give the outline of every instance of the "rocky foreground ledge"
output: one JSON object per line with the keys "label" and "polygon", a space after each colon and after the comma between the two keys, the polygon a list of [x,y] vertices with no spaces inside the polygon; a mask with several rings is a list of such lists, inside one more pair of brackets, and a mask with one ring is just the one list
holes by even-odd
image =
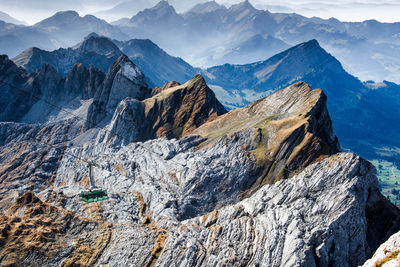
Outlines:
{"label": "rocky foreground ledge", "polygon": [[374,267],[378,266],[387,267],[395,267],[400,266],[400,231],[392,236],[383,244],[379,247],[371,259],[369,259],[362,267]]}
{"label": "rocky foreground ledge", "polygon": [[[133,63],[122,56],[110,69],[96,92],[87,96],[87,108],[79,111],[85,118],[94,118],[100,129],[68,117],[43,124],[26,124],[17,120],[0,124],[0,157],[2,161],[0,172],[0,264],[4,266],[21,265],[55,266],[59,265],[158,266],[361,266],[392,235],[400,230],[400,211],[380,194],[374,167],[368,162],[353,154],[340,153],[340,145],[333,131],[326,105],[327,98],[321,90],[312,90],[307,84],[300,82],[241,109],[226,112],[200,75],[182,85],[172,82],[161,88],[149,89],[143,76]],[[80,201],[78,193],[88,187],[87,164],[81,160],[87,158],[99,165],[94,171],[96,185],[108,190],[109,200],[98,203],[86,204]],[[51,150],[34,142],[54,144]],[[65,142],[66,131],[73,142]]]}

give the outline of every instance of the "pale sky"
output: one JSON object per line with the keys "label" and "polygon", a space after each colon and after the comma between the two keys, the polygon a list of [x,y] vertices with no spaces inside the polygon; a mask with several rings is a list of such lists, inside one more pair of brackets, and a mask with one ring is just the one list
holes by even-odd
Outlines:
{"label": "pale sky", "polygon": [[[375,19],[384,22],[391,22],[400,21],[400,0],[360,0],[356,1],[350,0],[275,0],[249,0],[253,5],[260,9],[267,9],[273,12],[295,12],[308,17],[316,16],[324,18],[335,17],[343,21],[362,21],[368,19]],[[57,11],[66,10],[76,10],[82,15],[108,9],[119,3],[126,1],[139,1],[137,0],[39,0],[0,0],[0,11],[5,12],[14,17],[32,24],[52,15]],[[183,12],[191,3],[206,2],[206,0],[170,0],[169,2],[175,6],[178,12]],[[217,2],[228,6],[243,1],[241,0],[217,0]],[[159,1],[157,0],[142,0],[148,1],[150,6]]]}

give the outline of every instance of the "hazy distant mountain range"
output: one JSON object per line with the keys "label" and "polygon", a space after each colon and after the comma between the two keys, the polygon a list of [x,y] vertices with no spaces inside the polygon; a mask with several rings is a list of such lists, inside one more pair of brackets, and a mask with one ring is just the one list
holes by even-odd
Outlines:
{"label": "hazy distant mountain range", "polygon": [[400,58],[395,55],[400,54],[400,23],[380,23],[374,20],[357,23],[341,22],[335,19],[306,18],[297,14],[273,13],[255,8],[247,1],[232,6],[228,8],[215,2],[191,1],[185,5],[200,3],[184,13],[177,13],[174,7],[166,1],[161,1],[153,7],[148,8],[153,2],[144,1],[140,2],[121,1],[109,11],[117,13],[126,10],[122,14],[130,15],[111,24],[94,16],[88,15],[81,17],[75,11],[60,12],[30,27],[0,24],[0,51],[13,57],[27,48],[35,46],[42,49],[53,50],[62,47],[69,47],[77,43],[90,33],[95,32],[113,39],[124,41],[134,38],[139,39],[149,39],[161,46],[164,50],[173,55],[181,57],[194,66],[204,67],[227,63],[236,64],[244,64],[263,60],[296,44],[313,39],[318,40],[322,47],[341,61],[347,71],[364,81],[369,80],[381,81],[385,79],[400,83]]}
{"label": "hazy distant mountain range", "polygon": [[[175,9],[164,0],[154,7],[140,12],[128,21],[124,21],[119,27],[128,34],[151,39],[173,54],[177,53],[193,65],[206,66],[227,63],[245,64],[257,60],[262,60],[278,51],[273,51],[267,56],[265,46],[261,46],[251,49],[252,55],[260,55],[257,57],[251,56],[252,61],[248,61],[244,56],[240,58],[228,58],[232,51],[236,51],[255,36],[270,36],[290,45],[294,45],[312,39],[317,39],[324,48],[340,60],[348,71],[364,80],[389,80],[400,81],[398,74],[400,62],[395,55],[399,54],[399,23],[381,23],[374,21],[368,21],[360,23],[343,23],[334,19],[326,20],[315,18],[308,18],[295,14],[273,13],[256,9],[247,1],[227,8],[214,2],[197,5],[187,12],[183,14],[176,13]],[[282,46],[280,52],[287,48]],[[187,49],[182,49],[182,44]]]}
{"label": "hazy distant mountain range", "polygon": [[368,158],[382,158],[399,163],[400,155],[398,150],[400,143],[397,137],[400,127],[400,107],[395,100],[400,98],[400,85],[388,82],[378,83],[370,82],[364,83],[344,70],[340,62],[322,48],[316,40],[312,40],[293,47],[266,60],[244,65],[235,65],[227,64],[204,69],[194,68],[182,59],[171,56],[151,41],[144,39],[133,39],[129,41],[113,41],[95,34],[91,34],[82,42],[69,49],[60,49],[50,52],[34,48],[28,49],[13,59],[17,65],[24,68],[29,72],[37,72],[41,70],[43,64],[51,64],[60,74],[67,75],[76,63],[82,63],[88,68],[92,65],[106,73],[110,65],[121,55],[125,54],[140,67],[147,78],[150,86],[161,86],[165,83],[175,80],[181,83],[198,73],[202,74],[219,99],[226,107],[231,109],[242,107],[298,81],[305,81],[314,88],[322,88],[328,97],[328,105],[334,126],[344,148],[348,148]]}
{"label": "hazy distant mountain range", "polygon": [[16,25],[20,24],[24,25],[28,23],[25,23],[27,22],[21,21],[11,16],[4,12],[0,11],[0,20],[8,23],[18,24]]}
{"label": "hazy distant mountain range", "polygon": [[400,106],[397,101],[400,97],[400,86],[386,81],[379,84],[371,82],[363,83],[358,79],[345,71],[339,61],[320,47],[316,39],[300,44],[277,55],[267,60],[245,65],[233,65],[227,64],[209,68],[203,71],[205,77],[211,88],[215,91],[218,98],[227,106],[233,108],[246,105],[262,97],[277,91],[296,81],[304,81],[314,88],[322,88],[328,97],[328,107],[332,117],[333,124],[344,148],[348,148],[368,158],[385,158],[400,164],[400,142],[397,137],[400,130]]}
{"label": "hazy distant mountain range", "polygon": [[[312,86],[324,89],[329,99],[328,103],[336,130],[344,146],[368,157],[379,157],[398,162],[400,143],[396,139],[400,123],[396,121],[400,116],[399,106],[393,101],[399,94],[399,86],[386,81],[382,83],[362,82],[358,79],[379,81],[385,77],[394,82],[398,82],[397,68],[399,43],[397,34],[399,23],[379,23],[373,20],[360,23],[344,23],[334,19],[326,20],[315,18],[309,19],[296,14],[282,14],[258,10],[246,1],[228,8],[215,2],[202,3],[179,15],[167,1],[161,1],[154,7],[141,11],[130,19],[124,19],[112,25],[93,16],[81,16],[73,11],[61,12],[30,27],[0,22],[0,52],[14,57],[16,64],[30,71],[39,71],[44,63],[52,65],[59,73],[66,75],[78,61],[88,67],[92,65],[105,72],[120,55],[125,54],[139,66],[146,76],[150,86],[161,86],[172,79],[182,83],[197,73],[202,73],[221,101],[228,108],[240,107],[287,86],[296,81],[303,80]],[[350,63],[352,68],[358,68],[365,74],[356,78],[346,72]],[[205,69],[195,68],[190,62],[205,64],[219,65]],[[304,41],[308,42],[285,50]],[[17,54],[28,46],[24,53]],[[381,102],[388,104],[382,108]],[[70,48],[56,49],[61,46]],[[314,38],[319,41],[307,41]],[[340,64],[335,57],[345,64]],[[370,124],[372,118],[376,123]],[[182,56],[175,57],[169,54]]]}
{"label": "hazy distant mountain range", "polygon": [[51,64],[61,75],[67,75],[76,63],[81,63],[88,68],[92,65],[98,68],[106,73],[111,64],[120,56],[124,54],[130,57],[144,72],[151,86],[161,86],[169,81],[174,80],[182,83],[192,77],[199,71],[194,68],[180,58],[171,56],[151,41],[147,39],[134,39],[127,41],[113,41],[105,37],[99,36],[95,34],[90,34],[84,41],[70,48],[65,49],[63,48],[50,52],[37,48],[30,48],[12,59],[19,66],[23,67],[29,72],[36,72],[40,70],[43,64]]}

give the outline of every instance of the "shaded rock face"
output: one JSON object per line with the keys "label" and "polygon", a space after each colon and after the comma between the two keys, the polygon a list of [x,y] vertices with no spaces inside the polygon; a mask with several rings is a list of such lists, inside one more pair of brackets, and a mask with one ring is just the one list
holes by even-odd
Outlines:
{"label": "shaded rock face", "polygon": [[105,37],[95,36],[90,36],[76,46],[67,49],[61,48],[50,52],[35,47],[27,49],[17,56],[13,58],[13,60],[17,66],[23,67],[28,72],[35,72],[39,71],[43,64],[49,64],[55,67],[58,72],[64,76],[68,74],[76,63],[81,63],[88,68],[92,65],[100,69],[104,72],[106,72],[111,64],[113,64],[122,53],[116,45],[112,41]]}
{"label": "shaded rock face", "polygon": [[321,90],[311,90],[307,84],[299,82],[270,96],[255,102],[242,109],[236,109],[208,124],[202,126],[192,132],[208,138],[205,145],[212,145],[217,138],[225,134],[250,128],[255,132],[252,138],[258,142],[257,147],[251,150],[258,164],[262,170],[259,178],[254,186],[274,182],[280,179],[289,177],[311,163],[340,151],[340,146],[337,138],[333,132],[332,126],[326,106],[326,97]]}
{"label": "shaded rock face", "polygon": [[[29,78],[29,76],[23,70],[18,68],[13,62],[9,60],[7,56],[3,55],[0,58],[0,76],[1,74],[0,83],[1,88],[0,93],[0,121],[17,120],[21,118],[36,101],[36,99],[32,99],[28,94],[24,94],[17,91],[12,88],[6,84],[13,84],[16,86],[26,87],[27,91],[31,91],[35,92],[35,88],[30,84],[24,85]],[[21,105],[22,102],[25,105]]]}
{"label": "shaded rock face", "polygon": [[367,234],[367,240],[370,245],[368,253],[369,257],[373,252],[374,254],[376,248],[390,237],[394,233],[398,231],[400,224],[400,219],[398,215],[399,208],[392,204],[393,203],[388,203],[387,199],[383,195],[376,191],[368,191],[369,202],[366,211],[366,215],[368,219],[367,223],[369,226]]}
{"label": "shaded rock face", "polygon": [[51,116],[57,117],[61,110],[56,106],[81,105],[78,100],[85,100],[93,97],[97,89],[104,79],[104,74],[99,70],[93,67],[87,69],[81,64],[76,64],[67,76],[64,78],[50,65],[44,64],[39,72],[29,73],[25,72],[22,68],[18,68],[7,56],[2,56],[0,64],[0,77],[1,95],[0,100],[2,104],[0,110],[0,121],[9,121],[35,123],[48,121]]}
{"label": "shaded rock face", "polygon": [[87,116],[87,121],[89,122],[86,126],[87,130],[95,126],[108,116],[111,117],[119,102],[128,97],[131,97],[140,100],[142,100],[149,96],[151,92],[147,85],[146,78],[136,65],[123,55],[119,57],[115,63],[110,68],[102,85],[96,93],[93,99],[93,102],[89,108]]}
{"label": "shaded rock face", "polygon": [[[332,129],[326,105],[326,98],[321,90],[311,90],[305,83],[298,83],[246,107],[227,113],[200,75],[182,85],[172,83],[152,91],[147,87],[145,78],[133,63],[122,56],[111,68],[89,103],[86,115],[105,125],[101,131],[86,131],[81,122],[65,118],[58,123],[36,124],[0,123],[0,240],[5,246],[0,246],[0,264],[29,263],[44,266],[78,263],[86,265],[179,266],[193,265],[274,266],[350,266],[362,264],[386,237],[400,230],[400,212],[380,195],[373,166],[356,155],[339,153],[339,143]],[[107,190],[109,199],[100,203],[84,204],[78,194],[89,186],[87,164],[80,159],[88,159],[97,164],[94,173],[95,185]],[[81,66],[76,66],[76,71],[71,73],[71,91],[79,91],[72,81],[79,76]],[[383,221],[379,215],[386,216],[391,220]],[[44,74],[42,80],[53,81]],[[26,234],[18,235],[20,227]]]}
{"label": "shaded rock face", "polygon": [[116,111],[109,126],[109,129],[104,140],[127,144],[134,141],[142,141],[154,138],[164,137],[169,138],[179,138],[188,135],[195,129],[201,125],[216,118],[218,116],[227,112],[216,98],[214,93],[210,90],[201,76],[197,75],[193,79],[182,85],[175,82],[168,83],[160,88],[155,88],[153,91],[154,96],[141,102],[133,99],[127,99],[121,102]]}
{"label": "shaded rock face", "polygon": [[155,122],[153,129],[158,137],[178,138],[187,135],[205,122],[215,119],[216,117],[226,113],[225,109],[216,98],[214,93],[209,89],[204,80],[200,75],[196,75],[193,79],[181,86],[171,87],[163,90],[157,95],[144,101],[146,105],[146,116]]}

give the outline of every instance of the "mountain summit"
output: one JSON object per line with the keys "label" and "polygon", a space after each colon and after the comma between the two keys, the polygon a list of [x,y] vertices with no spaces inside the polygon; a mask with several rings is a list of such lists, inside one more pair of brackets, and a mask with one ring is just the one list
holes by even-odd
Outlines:
{"label": "mountain summit", "polygon": [[[4,57],[0,58],[1,79],[27,86],[33,78],[31,92],[50,96],[48,102],[79,85],[97,89],[87,99],[82,96],[72,105],[63,105],[69,110],[57,119],[43,123],[20,123],[15,120],[0,123],[0,154],[2,161],[0,191],[0,260],[2,264],[29,264],[53,266],[63,264],[153,265],[167,266],[191,264],[222,265],[247,264],[277,266],[298,264],[306,266],[352,266],[361,265],[383,241],[400,229],[400,211],[380,194],[374,169],[370,163],[351,153],[339,153],[339,143],[333,131],[323,91],[299,82],[243,108],[226,112],[199,74],[184,84],[172,82],[154,90],[148,89],[142,72],[125,56],[120,56],[104,77],[84,73],[85,67],[77,64],[65,79],[47,64],[39,73],[28,74]],[[78,194],[88,187],[87,163],[81,159],[89,159],[96,163],[95,184],[108,191],[108,199],[95,205],[83,203]],[[15,88],[8,88],[6,94],[1,96],[2,103],[18,103],[22,109],[29,98],[21,99]],[[262,246],[255,240],[264,240]],[[232,247],[244,253],[236,253]]]}
{"label": "mountain summit", "polygon": [[218,4],[216,1],[208,1],[210,2],[200,3],[196,5],[187,12],[188,13],[198,13],[196,14],[209,13],[214,12],[220,10],[224,10],[227,8],[223,5]]}
{"label": "mountain summit", "polygon": [[56,68],[61,74],[66,75],[72,68],[75,63],[81,63],[88,67],[91,65],[95,66],[105,72],[109,69],[108,68],[122,53],[116,45],[112,41],[105,37],[90,36],[80,43],[71,48],[66,49],[62,48],[51,52],[45,51],[38,48],[29,48],[12,60],[19,66],[23,67],[29,72],[34,72],[39,70],[43,64],[50,64]]}
{"label": "mountain summit", "polygon": [[130,39],[120,29],[107,23],[107,22],[92,15],[86,15],[82,17],[75,11],[62,11],[64,12],[59,12],[48,18],[35,24],[34,27],[49,33],[54,38],[63,43],[64,46],[71,46],[77,43],[90,33],[95,32],[100,35],[115,39],[123,40]]}
{"label": "mountain summit", "polygon": [[[243,65],[235,65],[227,64],[210,68],[205,71],[204,75],[211,87],[217,89],[217,96],[223,99],[223,104],[231,106],[244,105],[253,101],[258,98],[272,93],[298,81],[305,81],[313,87],[322,88],[328,97],[328,107],[331,113],[334,126],[343,146],[351,149],[368,158],[381,158],[385,147],[399,147],[400,144],[395,137],[400,129],[396,120],[400,115],[400,110],[391,100],[394,95],[398,95],[395,90],[372,90],[355,77],[347,73],[339,61],[323,49],[315,39],[310,41],[297,45],[264,61]],[[398,153],[385,153],[389,160],[396,160]],[[380,103],[386,103],[387,107],[383,108]],[[373,124],[369,123],[372,118],[376,122]]]}
{"label": "mountain summit", "polygon": [[108,38],[92,33],[80,43],[70,48],[66,49],[62,48],[51,52],[45,51],[38,48],[30,48],[12,59],[17,65],[24,68],[29,72],[35,72],[39,70],[43,64],[49,64],[55,67],[62,75],[66,75],[72,68],[75,63],[82,63],[88,68],[92,65],[100,69],[104,72],[107,72],[110,65],[114,63],[117,58],[123,54],[127,55],[133,62],[139,66],[146,76],[148,81],[151,86],[161,86],[165,83],[171,80],[176,80],[180,82],[185,82],[199,71],[180,58],[174,57],[168,54],[157,45],[150,40],[146,39],[134,39],[127,41],[112,41]]}

